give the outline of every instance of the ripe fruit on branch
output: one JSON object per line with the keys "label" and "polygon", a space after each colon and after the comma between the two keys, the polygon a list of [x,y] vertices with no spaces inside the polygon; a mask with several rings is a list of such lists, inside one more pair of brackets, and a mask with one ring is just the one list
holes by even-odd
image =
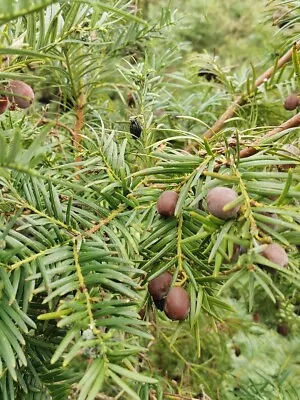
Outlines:
{"label": "ripe fruit on branch", "polygon": [[238,205],[226,211],[223,210],[224,206],[236,199],[238,196],[236,192],[232,189],[225,187],[216,187],[208,191],[206,198],[208,212],[217,217],[225,220],[231,218],[236,217],[237,214],[241,206]]}
{"label": "ripe fruit on branch", "polygon": [[187,318],[190,308],[190,301],[189,296],[187,292],[184,288],[180,287],[172,287],[169,292],[166,298],[165,303],[164,310],[166,315],[172,320],[183,320]]}
{"label": "ripe fruit on branch", "polygon": [[267,245],[267,247],[262,251],[262,255],[267,259],[275,264],[279,265],[281,267],[287,267],[288,263],[288,257],[284,249],[279,245],[275,243],[274,243]]}
{"label": "ripe fruit on branch", "polygon": [[34,93],[31,87],[27,84],[21,81],[10,81],[9,85],[7,89],[8,92],[11,92],[11,95],[8,96],[11,102],[18,106],[20,108],[25,109],[29,107],[32,103],[34,99]]}
{"label": "ripe fruit on branch", "polygon": [[162,216],[169,217],[174,216],[176,206],[178,199],[178,193],[174,191],[164,191],[160,196],[157,202],[157,207],[158,213]]}
{"label": "ripe fruit on branch", "polygon": [[154,301],[158,303],[161,300],[168,294],[172,280],[172,276],[169,272],[165,272],[160,275],[149,282],[148,286],[148,290]]}
{"label": "ripe fruit on branch", "polygon": [[291,110],[295,110],[299,105],[299,99],[296,93],[292,93],[285,99],[284,106],[285,109],[291,111]]}
{"label": "ripe fruit on branch", "polygon": [[3,114],[6,110],[8,106],[8,98],[5,96],[1,96],[0,99],[0,114]]}

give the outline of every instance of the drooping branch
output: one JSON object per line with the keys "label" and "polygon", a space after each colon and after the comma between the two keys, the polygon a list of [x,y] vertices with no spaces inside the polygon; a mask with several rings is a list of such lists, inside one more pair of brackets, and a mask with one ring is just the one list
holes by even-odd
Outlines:
{"label": "drooping branch", "polygon": [[[213,126],[204,133],[204,138],[210,138],[220,131],[226,122],[231,118],[232,118],[239,107],[247,102],[247,98],[243,95],[239,95],[234,101],[228,108],[215,123]],[[282,67],[292,59],[293,51],[300,49],[300,40],[294,44],[292,48],[283,55],[278,61],[276,65],[271,67],[267,70],[260,76],[256,79],[255,84],[256,89],[265,82],[271,77],[273,73]]]}
{"label": "drooping branch", "polygon": [[250,156],[256,153],[259,150],[255,147],[259,147],[260,145],[265,139],[275,135],[280,132],[291,128],[300,126],[300,113],[297,113],[297,114],[277,127],[267,132],[264,136],[252,143],[252,145],[241,150],[240,152],[240,156],[241,158],[245,158]]}

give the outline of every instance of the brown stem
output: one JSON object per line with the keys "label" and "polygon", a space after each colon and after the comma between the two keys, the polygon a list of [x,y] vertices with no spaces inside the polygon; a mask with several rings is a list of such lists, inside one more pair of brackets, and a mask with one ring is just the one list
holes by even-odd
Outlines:
{"label": "brown stem", "polygon": [[[76,119],[75,124],[73,130],[74,134],[73,139],[73,145],[75,152],[75,163],[82,161],[81,150],[82,150],[81,139],[82,138],[81,131],[83,127],[84,123],[84,108],[86,101],[86,96],[82,93],[81,93],[77,101],[76,108],[75,107],[76,115]],[[75,170],[77,170],[81,169],[81,165],[77,165],[76,167],[75,165]],[[75,177],[78,181],[80,179],[80,175],[76,175]]]}
{"label": "brown stem", "polygon": [[125,207],[121,206],[111,212],[111,214],[107,216],[108,217],[102,220],[84,233],[83,235],[84,237],[88,237],[94,234],[103,226],[107,224],[124,210],[124,208]]}
{"label": "brown stem", "polygon": [[[187,397],[177,394],[171,394],[164,392],[164,396],[168,399],[173,400],[192,400],[195,398]],[[204,400],[211,400],[211,398],[207,396],[209,395],[204,394],[204,397],[200,397]]]}
{"label": "brown stem", "polygon": [[[81,132],[84,122],[84,111],[83,111],[85,103],[85,98],[84,94],[81,94],[78,99],[76,110],[76,120],[73,131],[74,133],[73,140],[73,144],[76,152],[80,154],[82,147],[80,143],[81,139]],[[76,159],[75,157],[75,162],[77,162],[81,161],[81,156],[77,154]]]}
{"label": "brown stem", "polygon": [[[213,126],[204,133],[204,137],[211,138],[215,134],[220,131],[228,119],[232,118],[237,110],[239,106],[245,104],[247,100],[241,95],[236,99],[215,123]],[[256,79],[255,84],[256,89],[263,84],[267,80],[271,77],[273,73],[279,69],[292,59],[293,50],[297,50],[300,49],[300,40],[294,44],[292,48],[283,55],[278,61],[276,65],[271,67],[267,70],[260,76]]]}
{"label": "brown stem", "polygon": [[41,124],[46,124],[51,123],[56,126],[60,127],[68,131],[71,135],[71,137],[74,137],[74,132],[71,128],[57,120],[55,122],[46,118],[42,118],[38,123],[38,125]]}
{"label": "brown stem", "polygon": [[244,104],[246,102],[244,97],[240,96],[236,98],[236,99],[222,115],[215,124],[204,133],[204,137],[209,139],[210,138],[215,134],[220,131],[228,119],[230,119],[235,113],[239,106]]}
{"label": "brown stem", "polygon": [[300,113],[297,113],[297,114],[277,127],[273,129],[266,133],[263,137],[258,140],[255,141],[251,146],[252,147],[247,147],[240,151],[240,158],[245,158],[250,156],[254,154],[259,150],[254,147],[258,147],[265,139],[275,135],[280,132],[294,127],[300,126]]}

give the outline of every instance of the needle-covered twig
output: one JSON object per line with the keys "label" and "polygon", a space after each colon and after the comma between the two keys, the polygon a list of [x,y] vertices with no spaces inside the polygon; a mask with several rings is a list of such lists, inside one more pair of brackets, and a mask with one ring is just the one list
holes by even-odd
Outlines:
{"label": "needle-covered twig", "polygon": [[265,139],[275,135],[280,132],[294,127],[300,126],[300,113],[297,113],[297,114],[283,123],[279,126],[271,130],[264,135],[264,136],[252,143],[252,145],[241,150],[240,155],[241,158],[245,158],[250,156],[254,154],[258,151],[257,147],[261,146],[260,145]]}
{"label": "needle-covered twig", "polygon": [[[215,123],[215,124],[204,133],[204,137],[210,138],[220,131],[227,121],[232,118],[239,107],[247,102],[246,96],[240,94],[235,100],[221,116]],[[300,49],[300,40],[294,44],[292,48],[283,55],[278,61],[276,65],[271,67],[265,71],[262,75],[257,78],[255,82],[256,89],[269,79],[273,74],[276,71],[282,67],[292,59],[293,51]]]}

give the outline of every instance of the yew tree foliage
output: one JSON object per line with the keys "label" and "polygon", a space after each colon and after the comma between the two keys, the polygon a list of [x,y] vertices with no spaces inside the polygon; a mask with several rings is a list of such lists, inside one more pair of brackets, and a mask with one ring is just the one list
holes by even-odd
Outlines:
{"label": "yew tree foliage", "polygon": [[[283,145],[290,142],[299,147],[299,128],[295,125],[266,138],[264,134],[293,116],[282,108],[284,96],[300,89],[300,56],[296,46],[290,60],[280,68],[276,67],[278,60],[299,38],[299,30],[283,26],[284,34],[276,38],[276,53],[262,60],[257,67],[246,63],[248,70],[229,69],[208,54],[188,54],[188,49],[173,39],[179,24],[169,6],[152,13],[147,1],[134,3],[123,1],[2,1],[0,5],[1,94],[5,94],[5,85],[11,80],[22,80],[35,88],[35,102],[28,111],[7,110],[0,119],[0,399],[61,400],[71,398],[85,400],[114,398],[145,399],[184,398],[200,392],[216,398],[297,399],[300,393],[299,360],[290,356],[299,348],[299,301],[300,189],[299,156],[284,151]],[[147,282],[165,271],[173,273],[173,283],[187,288],[192,306],[188,318],[184,323],[171,322],[162,312],[155,309],[147,292]],[[234,188],[238,196],[233,206],[240,205],[239,217],[224,221],[209,214],[206,207],[206,193],[216,185]],[[230,120],[209,141],[202,136],[239,94],[246,99]],[[179,195],[174,217],[162,218],[157,215],[156,202],[163,190],[176,190]],[[265,245],[272,242],[280,244],[288,254],[289,268],[281,268],[262,256]],[[191,376],[175,386],[165,372],[168,363],[181,373]],[[290,1],[290,26],[300,24],[300,1]],[[275,317],[293,333],[291,340],[279,337],[273,328]],[[131,137],[129,130],[129,117],[137,118],[143,129],[140,138]],[[256,76],[274,65],[274,71],[262,86],[255,87]],[[241,159],[240,150],[258,140],[256,154]],[[282,2],[270,1],[263,16],[270,25],[273,11]],[[201,67],[214,76],[208,81],[196,74]],[[231,360],[231,348],[243,353],[238,362]],[[252,313],[264,321],[260,326],[252,321]],[[238,245],[243,249],[237,257],[232,257]],[[190,61],[185,64],[182,55]]]}

